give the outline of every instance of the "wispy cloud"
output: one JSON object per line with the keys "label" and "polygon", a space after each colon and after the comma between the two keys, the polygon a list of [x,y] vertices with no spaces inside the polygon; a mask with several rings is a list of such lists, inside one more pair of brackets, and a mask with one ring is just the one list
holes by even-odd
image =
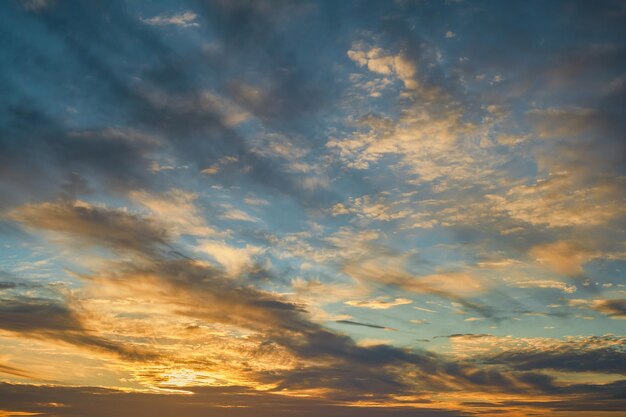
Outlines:
{"label": "wispy cloud", "polygon": [[368,308],[376,310],[387,309],[398,306],[402,305],[411,304],[412,300],[404,298],[399,298],[388,300],[384,298],[377,298],[379,299],[367,300],[350,300],[345,302],[345,304],[355,307]]}
{"label": "wispy cloud", "polygon": [[141,18],[142,22],[149,25],[162,26],[172,25],[186,28],[191,27],[196,27],[200,25],[196,21],[198,16],[195,12],[188,11],[180,13],[167,15],[167,14],[156,16],[149,18]]}
{"label": "wispy cloud", "polygon": [[569,305],[574,307],[591,309],[606,315],[612,318],[621,319],[626,319],[626,299],[593,299],[589,300],[585,299],[572,299],[568,301]]}

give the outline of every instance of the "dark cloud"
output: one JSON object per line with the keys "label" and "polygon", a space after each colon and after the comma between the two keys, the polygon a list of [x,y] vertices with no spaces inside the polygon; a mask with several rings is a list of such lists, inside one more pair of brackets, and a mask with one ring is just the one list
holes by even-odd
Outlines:
{"label": "dark cloud", "polygon": [[31,379],[40,379],[30,372],[22,369],[11,366],[0,364],[0,374],[10,375],[22,378]]}
{"label": "dark cloud", "polygon": [[386,400],[399,392],[412,392],[414,388],[412,383],[396,377],[390,377],[388,372],[381,373],[377,369],[361,367],[356,368],[343,365],[328,367],[309,367],[289,372],[276,372],[261,376],[260,381],[275,382],[278,378],[279,384],[272,391],[279,392],[285,389],[297,390],[304,389],[320,389],[320,381],[324,381],[324,389],[330,389],[329,393],[326,397],[330,400],[339,401],[353,401],[363,399],[363,393],[367,393],[370,400]]}
{"label": "dark cloud", "polygon": [[[568,301],[568,304],[573,307],[594,310],[614,319],[626,319],[626,299],[573,299]],[[597,291],[594,295],[598,295]]]}
{"label": "dark cloud", "polygon": [[25,280],[22,277],[6,271],[0,270],[0,292],[18,292],[26,290],[31,290],[42,286],[38,284],[31,281]]}
{"label": "dark cloud", "polygon": [[[88,132],[74,131],[63,126],[38,110],[26,107],[14,107],[6,109],[4,120],[0,120],[4,132],[0,141],[0,173],[2,177],[0,184],[3,206],[33,199],[33,195],[37,195],[37,199],[49,197],[62,192],[68,194],[68,178],[80,179],[83,187],[72,186],[72,194],[85,192],[88,182],[85,177],[92,179],[99,185],[109,189],[125,189],[139,186],[146,183],[148,172],[149,154],[153,145],[133,139],[138,133],[131,130],[116,129],[93,130]],[[29,194],[25,194],[25,189],[31,190]],[[11,194],[14,198],[8,199]]]}
{"label": "dark cloud", "polygon": [[558,391],[558,399],[543,401],[504,401],[493,403],[482,403],[482,407],[496,407],[506,409],[513,407],[536,407],[545,408],[553,411],[582,413],[587,412],[591,413],[596,412],[623,412],[623,404],[626,399],[624,394],[626,386],[626,380],[623,380],[601,385],[575,384],[563,388]]}
{"label": "dark cloud", "polygon": [[461,334],[453,334],[445,336],[436,336],[433,338],[456,338],[475,339],[479,339],[487,337],[492,337],[492,335],[488,334],[478,334],[468,333],[465,333]]}
{"label": "dark cloud", "polygon": [[149,253],[165,245],[168,240],[168,233],[163,227],[149,220],[140,218],[126,211],[105,208],[74,201],[61,200],[56,202],[27,205],[11,212],[9,216],[14,220],[30,228],[64,233],[69,235],[73,238],[89,244],[104,246],[119,252]]}
{"label": "dark cloud", "polygon": [[626,363],[624,359],[626,352],[626,338],[615,336],[594,336],[579,340],[566,342],[549,348],[549,349],[538,347],[534,349],[514,350],[508,351],[492,356],[488,356],[478,359],[484,363],[500,364],[523,371],[542,370],[548,369],[573,372],[598,372],[614,374],[626,374]]}
{"label": "dark cloud", "polygon": [[139,413],[157,417],[170,417],[181,415],[192,417],[209,417],[213,416],[240,417],[249,416],[252,409],[259,417],[288,416],[298,415],[308,417],[323,415],[331,415],[335,417],[349,417],[357,415],[363,417],[443,417],[468,416],[466,412],[438,410],[434,408],[393,407],[349,407],[330,400],[299,397],[295,398],[258,391],[240,387],[218,387],[194,388],[190,390],[195,395],[155,394],[126,392],[103,388],[83,387],[63,387],[2,384],[0,387],[0,400],[4,410],[40,413],[45,416],[70,417],[107,417],[113,415],[121,417],[134,417]]}
{"label": "dark cloud", "polygon": [[[348,407],[341,405],[340,400],[305,398],[295,398],[256,391],[241,387],[187,388],[195,395],[153,394],[126,392],[94,387],[60,387],[40,385],[13,385],[0,383],[0,399],[5,410],[41,413],[45,416],[76,417],[87,415],[96,417],[114,414],[121,417],[134,416],[140,410],[156,417],[180,415],[193,416],[247,416],[250,412],[250,400],[254,399],[254,412],[260,416],[291,416],[295,414],[306,416],[325,414],[340,417],[358,416],[439,417],[468,416],[474,414],[470,412],[436,410],[435,406],[416,409],[412,407]],[[490,409],[517,407],[527,407],[555,411],[621,411],[624,399],[624,381],[603,385],[573,385],[557,400],[527,401],[512,401],[480,402],[465,403],[469,408]],[[302,383],[307,384],[305,374]]]}
{"label": "dark cloud", "polygon": [[350,320],[337,320],[336,323],[352,325],[357,326],[361,326],[368,327],[376,329],[389,330],[389,328],[383,326],[372,324],[367,323],[357,322]]}
{"label": "dark cloud", "polygon": [[4,281],[6,282],[0,282],[0,290],[12,289],[17,287],[17,284],[13,282],[8,282]]}
{"label": "dark cloud", "polygon": [[[246,1],[226,2],[208,2],[198,1],[196,9],[206,21],[208,30],[217,35],[218,46],[212,55],[212,66],[220,66],[223,72],[253,64],[256,76],[247,80],[231,80],[226,83],[229,92],[235,100],[254,114],[271,125],[289,129],[296,123],[309,119],[330,103],[332,87],[337,87],[330,67],[321,62],[323,44],[319,36],[327,37],[329,33],[319,29],[333,29],[327,20],[321,18],[319,9],[329,7],[325,4],[282,2],[250,2]],[[250,90],[242,81],[252,81],[252,86],[260,89],[260,94],[250,94]],[[313,37],[306,34],[314,31],[319,35]]]}
{"label": "dark cloud", "polygon": [[598,302],[594,303],[591,308],[606,315],[610,317],[622,319],[626,319],[626,299],[609,299],[605,300],[598,300]]}
{"label": "dark cloud", "polygon": [[78,347],[115,354],[130,360],[143,360],[154,358],[152,354],[100,337],[86,329],[77,315],[64,304],[54,300],[33,298],[0,299],[0,329],[22,336],[67,343]]}

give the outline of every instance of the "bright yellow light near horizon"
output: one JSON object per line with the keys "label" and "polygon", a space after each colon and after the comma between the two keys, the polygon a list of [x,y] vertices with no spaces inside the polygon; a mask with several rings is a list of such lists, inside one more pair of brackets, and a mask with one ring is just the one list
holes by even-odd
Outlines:
{"label": "bright yellow light near horizon", "polygon": [[196,371],[188,369],[179,369],[173,370],[171,372],[163,374],[163,378],[168,378],[160,385],[169,386],[184,387],[194,385],[198,379],[198,375]]}

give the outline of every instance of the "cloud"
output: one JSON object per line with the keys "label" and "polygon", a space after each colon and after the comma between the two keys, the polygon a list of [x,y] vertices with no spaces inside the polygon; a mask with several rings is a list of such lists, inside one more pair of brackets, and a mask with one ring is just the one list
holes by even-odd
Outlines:
{"label": "cloud", "polygon": [[417,310],[426,312],[431,313],[436,313],[436,311],[429,309],[421,307],[414,306],[413,308]]}
{"label": "cloud", "polygon": [[309,279],[297,278],[291,281],[292,288],[296,292],[293,296],[294,301],[305,305],[310,315],[311,320],[320,323],[342,319],[349,319],[350,315],[340,314],[339,315],[326,311],[326,306],[332,303],[343,302],[359,295],[365,296],[371,292],[369,288],[352,283],[324,282],[318,279]]}
{"label": "cloud", "polygon": [[117,355],[128,360],[143,360],[154,359],[155,355],[142,349],[138,349],[118,342],[109,340],[92,333],[85,328],[77,315],[64,304],[52,300],[32,298],[16,298],[12,299],[2,299],[0,303],[0,329],[10,332],[20,337],[27,337],[65,343],[88,349]]}
{"label": "cloud", "polygon": [[[345,417],[354,415],[355,411],[354,407],[339,404],[335,401],[311,397],[292,397],[235,386],[191,388],[184,393],[174,392],[166,393],[160,392],[150,393],[93,387],[64,387],[45,385],[23,385],[1,383],[0,388],[0,399],[4,410],[10,410],[9,414],[17,415],[21,412],[32,413],[53,414],[60,417],[75,417],[81,415],[104,417],[113,414],[120,417],[128,417],[135,416],[138,409],[143,410],[151,416],[158,417],[173,415],[184,415],[190,417],[244,417],[250,414],[250,402],[253,398],[255,411],[260,417],[281,416],[292,416],[295,408],[303,417],[312,417],[324,414]],[[358,407],[358,415],[364,417],[407,417],[416,415],[416,411],[399,405],[386,407]],[[419,411],[419,417],[458,417],[463,413],[423,406]],[[302,373],[302,382],[317,377],[312,373]],[[385,381],[381,380],[377,387]]]}
{"label": "cloud", "polygon": [[199,23],[195,22],[198,16],[195,12],[187,11],[182,13],[167,15],[163,15],[157,16],[150,18],[141,18],[142,22],[149,25],[159,26],[163,26],[172,25],[181,27],[186,28],[199,26]]}
{"label": "cloud", "polygon": [[[224,123],[228,127],[233,127],[241,124],[251,119],[252,115],[244,109],[239,106],[234,102],[226,97],[220,96],[210,91],[206,91],[202,93],[200,101],[202,106],[208,109],[210,109],[222,115]],[[236,157],[223,157],[218,161],[222,166],[231,163],[238,161]]]}
{"label": "cloud", "polygon": [[534,127],[541,138],[548,139],[559,137],[575,137],[590,131],[599,127],[598,113],[594,109],[588,108],[556,108],[537,109],[529,109],[528,116],[534,124]]}
{"label": "cloud", "polygon": [[10,218],[30,228],[61,233],[88,244],[101,245],[117,251],[131,251],[137,253],[152,252],[164,244],[169,239],[167,230],[157,223],[143,219],[126,211],[118,209],[110,209],[81,201],[58,201],[26,205],[13,210],[9,214]]}
{"label": "cloud", "polygon": [[[8,110],[8,121],[6,127],[9,137],[22,143],[28,143],[26,150],[21,149],[9,140],[0,141],[0,159],[2,163],[3,180],[0,192],[4,194],[9,193],[13,196],[10,206],[19,205],[33,196],[23,192],[24,187],[34,190],[41,196],[55,196],[62,192],[67,192],[64,186],[69,180],[80,181],[84,186],[74,191],[83,192],[94,185],[116,192],[148,183],[148,169],[152,153],[158,146],[157,140],[135,129],[113,128],[94,130],[73,130],[64,128],[43,114],[31,109],[14,108]],[[112,163],[116,164],[117,170],[109,170]],[[2,199],[6,201],[2,206],[7,207],[9,200]],[[19,128],[23,125],[29,127]]]}
{"label": "cloud", "polygon": [[3,282],[0,282],[0,291],[3,290],[16,288],[18,284],[14,282],[5,281],[1,281]]}
{"label": "cloud", "polygon": [[443,294],[469,295],[484,292],[486,283],[468,273],[462,272],[438,273],[416,276],[407,272],[405,268],[406,256],[391,256],[387,257],[382,256],[365,260],[354,264],[348,264],[345,268],[345,272],[356,278],[397,285],[407,290],[418,292],[439,292]]}
{"label": "cloud", "polygon": [[248,197],[244,198],[244,203],[245,203],[252,206],[266,206],[270,204],[267,200],[259,198],[251,197]]}
{"label": "cloud", "polygon": [[405,218],[411,214],[411,211],[405,209],[397,208],[398,204],[388,202],[380,196],[375,199],[368,195],[349,199],[349,208],[342,203],[337,203],[331,208],[331,212],[334,216],[339,215],[353,213],[362,218],[379,221],[388,221]]}
{"label": "cloud", "polygon": [[417,88],[417,83],[414,78],[417,72],[415,67],[411,61],[403,54],[394,55],[380,48],[375,47],[368,50],[360,45],[354,45],[352,50],[347,51],[348,57],[362,67],[367,67],[370,71],[387,76],[394,75],[403,82],[407,89]]}
{"label": "cloud", "polygon": [[572,299],[567,301],[569,305],[574,307],[591,309],[606,315],[609,317],[617,319],[626,319],[626,299],[598,299],[594,300],[576,299]]}
{"label": "cloud", "polygon": [[231,164],[238,162],[238,158],[233,156],[227,156],[220,159],[213,165],[207,168],[201,170],[200,172],[204,174],[211,175],[218,173],[222,169]]}
{"label": "cloud", "polygon": [[371,300],[350,300],[345,302],[345,304],[355,307],[375,309],[376,310],[387,309],[401,305],[411,304],[412,300],[404,298],[399,298],[388,300],[384,297]]}
{"label": "cloud", "polygon": [[435,82],[418,71],[428,72],[429,62],[421,57],[424,53],[409,50],[396,54],[378,47],[368,48],[358,45],[348,52],[349,57],[360,66],[367,67],[372,73],[389,77],[393,75],[403,81],[404,89],[400,94],[398,106],[403,110],[397,118],[392,119],[383,115],[369,114],[356,119],[353,134],[346,137],[331,137],[326,146],[337,155],[338,160],[349,168],[363,170],[375,165],[385,157],[396,157],[400,161],[385,167],[404,177],[407,184],[431,184],[439,189],[458,186],[467,182],[483,182],[486,175],[492,173],[499,158],[480,145],[495,119],[486,117],[481,127],[467,121],[470,110],[465,108],[448,90],[449,86]]}
{"label": "cloud", "polygon": [[[446,370],[445,359],[425,352],[413,352],[389,346],[359,346],[348,337],[330,331],[310,321],[302,308],[279,296],[249,287],[241,286],[235,281],[226,278],[210,267],[185,259],[156,261],[148,268],[139,269],[130,265],[114,274],[102,274],[90,277],[90,281],[98,283],[101,287],[108,283],[141,294],[151,291],[153,303],[157,296],[163,301],[176,306],[177,314],[212,323],[220,323],[246,329],[262,335],[263,339],[282,347],[298,361],[305,363],[313,361],[317,364],[341,364],[351,369],[337,384],[347,384],[361,372],[367,374],[366,368],[375,365],[379,367],[377,379],[382,376],[393,384],[403,379],[394,369],[396,365],[409,366],[417,372],[426,372],[431,375],[437,374],[444,378],[456,378],[458,374],[451,375]],[[270,373],[264,381],[285,389],[298,389],[302,383],[296,376],[301,372],[308,372],[299,367],[299,370],[275,372]],[[329,387],[324,381],[331,371],[326,371],[318,374],[320,379],[308,379],[307,384],[312,388]],[[347,320],[338,323],[384,329],[387,327]],[[363,387],[351,387],[352,395],[361,396]],[[258,372],[252,376],[257,382],[261,376]],[[460,377],[466,378],[464,371]],[[223,311],[230,311],[224,316]]]}
{"label": "cloud", "polygon": [[148,209],[152,216],[172,233],[177,235],[181,234],[185,234],[202,237],[217,236],[221,233],[208,226],[195,202],[197,199],[197,194],[180,189],[172,189],[167,192],[162,194],[156,194],[145,191],[132,191],[128,196],[138,205],[143,206]]}
{"label": "cloud", "polygon": [[337,320],[336,323],[351,325],[356,326],[369,327],[369,328],[385,330],[393,330],[391,329],[383,326],[367,323],[358,322],[350,320]]}
{"label": "cloud", "polygon": [[251,270],[255,266],[254,257],[264,252],[263,248],[257,246],[247,245],[244,247],[236,247],[229,245],[222,241],[215,241],[203,239],[198,242],[194,249],[196,252],[208,254],[224,267],[230,275],[236,277],[247,271]]}
{"label": "cloud", "polygon": [[[127,217],[114,209],[98,208],[97,214],[78,217],[71,204],[59,211],[57,205],[43,205],[35,210],[36,214],[54,212],[55,230],[71,233],[77,238],[95,242],[94,236],[98,236],[103,246],[143,252],[141,263],[127,260],[107,264],[99,271],[80,275],[86,284],[98,289],[100,293],[134,298],[149,297],[151,303],[164,306],[176,316],[247,330],[284,350],[298,363],[339,364],[351,370],[349,374],[341,374],[336,387],[349,385],[354,378],[369,377],[374,382],[382,377],[395,387],[415,385],[417,379],[410,383],[395,369],[409,367],[422,376],[422,382],[435,378],[451,381],[460,378],[470,384],[489,385],[511,377],[492,374],[491,378],[482,380],[465,365],[455,365],[452,369],[445,358],[431,353],[408,350],[384,345],[360,346],[348,337],[331,331],[312,321],[303,307],[278,294],[258,289],[232,278],[208,264],[183,256],[178,251],[160,252],[154,248],[169,244],[161,234],[149,235],[144,232],[152,229],[150,220],[136,216]],[[86,331],[73,313],[63,306],[47,302],[5,303],[4,329],[28,336],[56,340],[90,348],[115,353],[128,358],[143,357],[132,348],[127,348]],[[247,369],[248,377],[257,382],[260,377],[278,387],[296,389],[303,385],[297,376],[300,372],[312,372],[320,378],[308,378],[308,387],[328,387],[324,382],[331,371],[327,369],[320,374],[300,368],[262,376],[266,371]],[[28,216],[30,227],[50,228],[50,222],[33,221],[41,216]],[[338,323],[382,329],[387,327],[341,319]],[[369,391],[363,387],[354,387],[350,390],[357,397]],[[89,227],[101,224],[103,219],[109,219],[107,228]],[[156,239],[153,244],[138,242],[149,237]],[[367,370],[376,365],[378,370],[375,377]]]}
{"label": "cloud", "polygon": [[[626,375],[626,366],[622,359],[624,350],[626,346],[626,341],[623,337],[608,335],[606,336],[571,337],[564,341],[545,339],[529,339],[527,345],[518,342],[516,347],[512,345],[501,353],[481,355],[480,360],[489,363],[500,363],[523,371],[545,369],[574,372],[597,372]],[[494,339],[486,340],[486,343],[494,343]]]}
{"label": "cloud", "polygon": [[227,208],[220,216],[220,218],[230,220],[249,222],[257,222],[260,220],[254,217],[253,217],[247,213],[242,210],[233,208]]}
{"label": "cloud", "polygon": [[334,216],[349,214],[350,210],[342,203],[337,203],[331,207],[331,214]]}
{"label": "cloud", "polygon": [[31,379],[42,379],[32,373],[22,369],[11,366],[0,364],[0,374],[10,375],[22,378]]}
{"label": "cloud", "polygon": [[519,288],[539,288],[554,289],[558,289],[562,291],[567,294],[571,294],[577,291],[577,286],[563,282],[550,280],[525,280],[523,281],[517,281],[513,284]]}
{"label": "cloud", "polygon": [[597,252],[592,251],[574,242],[563,241],[560,241],[547,244],[534,246],[530,251],[530,255],[534,257],[539,263],[545,265],[559,273],[570,276],[580,275],[583,271],[583,265],[594,258],[598,256]]}
{"label": "cloud", "polygon": [[380,257],[345,264],[344,269],[345,273],[354,278],[362,281],[387,285],[391,285],[419,294],[429,294],[453,301],[466,308],[490,318],[495,318],[495,313],[492,308],[481,303],[469,300],[468,296],[479,294],[485,291],[485,285],[482,281],[467,273],[457,272],[446,274],[433,274],[421,276],[415,276],[405,271],[404,267],[405,259],[401,257],[380,258]]}
{"label": "cloud", "polygon": [[617,133],[622,122],[616,119],[612,113],[601,107],[563,107],[530,109],[527,116],[536,136],[545,141],[534,146],[538,173],[532,182],[513,186],[505,194],[495,198],[501,210],[506,212],[512,217],[532,224],[553,228],[574,227],[578,228],[603,227],[625,216],[623,205],[615,196],[624,192],[624,179],[618,167],[623,164],[624,146]]}
{"label": "cloud", "polygon": [[474,322],[484,320],[484,318],[476,317],[470,317],[466,318],[462,321],[469,322]]}
{"label": "cloud", "polygon": [[[25,17],[21,11],[12,9],[11,13],[26,23],[45,28],[52,34],[47,39],[50,47],[41,45],[32,33],[22,39],[24,45],[47,57],[49,64],[45,80],[38,75],[41,67],[27,62],[15,47],[7,50],[11,60],[25,61],[21,76],[40,80],[42,89],[49,87],[50,94],[33,99],[18,84],[4,83],[15,99],[5,103],[6,118],[2,121],[8,140],[0,141],[2,179],[0,194],[12,197],[1,201],[5,204],[18,205],[30,201],[34,190],[43,199],[55,196],[63,179],[74,171],[84,179],[93,191],[110,193],[117,197],[130,189],[159,189],[151,169],[155,157],[171,160],[174,167],[180,161],[192,171],[204,169],[226,155],[237,157],[248,170],[254,171],[250,178],[269,189],[278,190],[299,199],[309,199],[310,192],[300,186],[299,182],[284,174],[281,167],[252,152],[248,143],[235,129],[250,113],[235,91],[222,91],[232,78],[225,75],[239,70],[254,55],[260,79],[269,90],[257,107],[265,116],[281,122],[297,119],[296,114],[319,106],[320,92],[324,91],[298,64],[291,63],[283,48],[273,48],[270,54],[251,45],[236,45],[238,36],[259,23],[253,20],[244,25],[239,19],[238,9],[219,4],[201,5],[194,13],[212,23],[221,44],[232,45],[228,57],[217,57],[226,66],[221,70],[214,68],[202,82],[194,75],[199,67],[216,61],[199,52],[195,43],[187,53],[173,47],[164,36],[137,21],[123,2],[115,1],[107,10],[112,19],[102,19],[101,11],[91,6],[73,8],[59,3],[52,13],[41,13]],[[52,101],[76,110],[77,117],[96,113],[112,115],[106,122],[79,124],[89,140],[77,136],[72,117],[48,113]],[[70,73],[77,90],[91,92],[90,104],[81,107],[74,103],[69,90],[58,88]],[[153,143],[120,140],[119,132],[125,135],[140,135],[156,138]],[[280,68],[290,68],[289,77],[278,70],[273,57],[283,56]],[[155,59],[147,66],[137,50],[144,51]],[[237,33],[230,32],[224,25],[229,20],[241,28]],[[158,16],[154,23],[166,23],[170,15]],[[63,59],[54,52],[61,49],[68,53]],[[268,21],[266,34],[277,31]],[[67,57],[71,57],[73,65],[67,66]]]}
{"label": "cloud", "polygon": [[[613,197],[623,186],[623,180],[619,178],[606,180],[602,178],[597,180],[596,184],[590,184],[589,178],[585,178],[566,171],[549,174],[545,179],[538,179],[534,184],[514,186],[503,196],[491,195],[487,196],[497,205],[497,211],[507,212],[510,217],[535,225],[544,225],[551,228],[570,227],[597,226],[606,224],[623,215],[623,209]],[[552,163],[550,169],[554,171],[555,167]],[[567,194],[561,191],[568,190]]]}
{"label": "cloud", "polygon": [[214,166],[212,166],[201,170],[201,173],[209,175],[217,174],[215,173],[219,172],[219,168]]}

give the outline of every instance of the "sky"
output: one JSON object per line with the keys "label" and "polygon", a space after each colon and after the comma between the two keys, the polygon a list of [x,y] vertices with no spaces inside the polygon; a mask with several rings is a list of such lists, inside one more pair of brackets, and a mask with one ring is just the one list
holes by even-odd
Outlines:
{"label": "sky", "polygon": [[97,417],[101,416],[312,417],[626,416],[626,1],[371,1],[191,0],[101,1],[9,0],[0,5],[0,416]]}

